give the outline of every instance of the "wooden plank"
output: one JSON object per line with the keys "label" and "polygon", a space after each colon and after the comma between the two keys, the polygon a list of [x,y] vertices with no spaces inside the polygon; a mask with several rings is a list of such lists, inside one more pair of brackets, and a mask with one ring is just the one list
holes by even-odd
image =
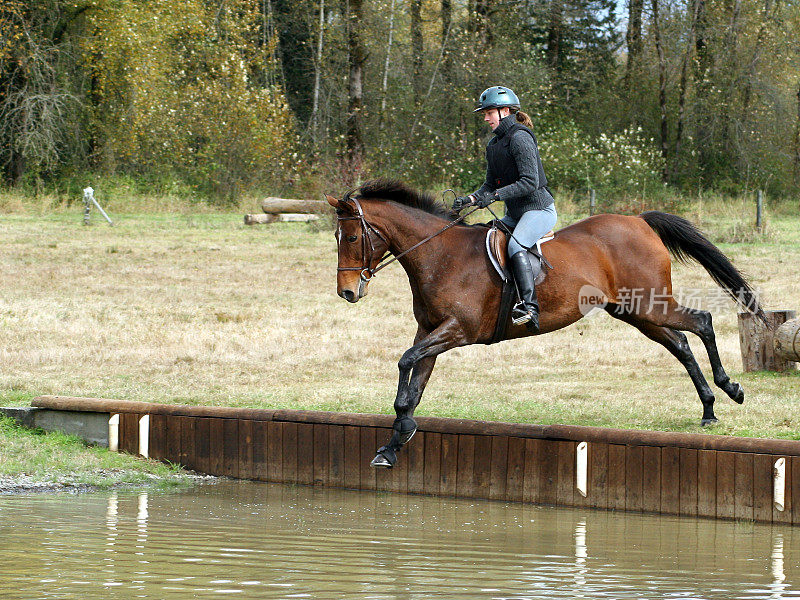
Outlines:
{"label": "wooden plank", "polygon": [[491,481],[491,436],[480,435],[475,437],[475,447],[473,465],[473,480],[475,488],[475,496],[482,498],[488,497]]}
{"label": "wooden plank", "polygon": [[509,440],[507,436],[491,436],[491,449],[490,472],[488,496],[489,499],[500,500],[506,499],[507,470],[508,460],[508,442]]}
{"label": "wooden plank", "polygon": [[754,480],[754,454],[735,453],[734,466],[734,518],[744,520],[753,520],[753,509],[754,504],[753,500],[754,492],[753,486]]}
{"label": "wooden plank", "polygon": [[679,473],[680,477],[679,494],[679,509],[681,514],[696,516],[698,508],[698,451],[694,449],[681,448],[679,458]]}
{"label": "wooden plank", "polygon": [[608,508],[608,444],[597,442],[593,442],[589,444],[588,456],[589,462],[589,474],[587,494],[588,505],[593,507],[602,508]]}
{"label": "wooden plank", "polygon": [[[374,469],[376,482],[375,489],[379,491],[389,491],[391,486],[393,468],[389,469],[380,468]],[[391,428],[379,427],[375,428],[376,444],[377,447],[381,447],[389,442],[393,433]]]}
{"label": "wooden plank", "polygon": [[181,450],[181,463],[187,468],[197,470],[197,464],[195,448],[196,431],[195,430],[197,417],[175,417],[180,420]]}
{"label": "wooden plank", "polygon": [[239,478],[239,419],[223,419],[223,474],[228,477]]}
{"label": "wooden plank", "polygon": [[716,451],[712,450],[698,450],[698,506],[697,515],[707,517],[716,517],[716,473],[717,469],[716,460]]}
{"label": "wooden plank", "polygon": [[352,426],[344,426],[344,476],[343,485],[348,488],[357,489],[361,488],[360,479],[360,462],[361,458],[360,427]]}
{"label": "wooden plank", "polygon": [[314,472],[313,468],[314,462],[314,440],[313,436],[314,430],[314,425],[305,423],[297,423],[297,482],[301,484],[312,484],[314,479]]}
{"label": "wooden plank", "polygon": [[210,419],[206,418],[198,417],[195,426],[195,447],[194,452],[197,470],[202,473],[210,473]]}
{"label": "wooden plank", "polygon": [[216,418],[210,418],[209,423],[209,473],[215,475],[224,475],[224,419]]}
{"label": "wooden plank", "polygon": [[138,423],[139,415],[136,413],[120,413],[119,440],[119,450],[134,455],[138,454]]}
{"label": "wooden plank", "polygon": [[166,446],[167,426],[166,422],[167,418],[165,415],[157,415],[151,415],[150,422],[150,436],[149,453],[150,457],[156,460],[163,460],[167,459],[166,452]]}
{"label": "wooden plank", "polygon": [[407,454],[407,459],[409,464],[407,475],[407,491],[414,493],[422,493],[424,489],[425,448],[425,441],[426,433],[418,431],[410,442],[404,447]]}
{"label": "wooden plank", "polygon": [[757,454],[753,456],[753,520],[760,522],[772,522],[773,516],[773,467],[775,458],[771,455]]}
{"label": "wooden plank", "polygon": [[282,455],[283,478],[282,481],[288,483],[298,483],[298,424],[287,422],[283,424]]}
{"label": "wooden plank", "polygon": [[643,450],[642,446],[625,446],[625,509],[631,511],[641,511],[643,506]]}
{"label": "wooden plank", "polygon": [[679,514],[680,510],[680,449],[673,447],[663,447],[661,454],[661,465],[662,470],[661,483],[661,512],[667,514]]}
{"label": "wooden plank", "polygon": [[729,452],[717,451],[717,507],[716,516],[719,518],[735,518],[735,453]]}
{"label": "wooden plank", "polygon": [[[166,459],[175,464],[181,464],[181,426],[179,418],[175,416],[167,416],[166,427],[166,437],[165,441],[166,447]],[[207,469],[202,472],[208,472]]]}
{"label": "wooden plank", "polygon": [[525,446],[523,496],[523,502],[534,503],[539,502],[539,498],[541,463],[539,456],[540,445],[538,440],[532,439],[525,439]]}
{"label": "wooden plank", "polygon": [[642,449],[642,510],[649,512],[659,513],[661,509],[661,447],[645,446]]}
{"label": "wooden plank", "polygon": [[615,444],[610,444],[608,448],[608,465],[607,486],[608,508],[621,510],[625,510],[626,494],[625,486],[626,470],[626,446]]}
{"label": "wooden plank", "polygon": [[[792,522],[795,526],[800,524],[800,457],[792,457],[791,462],[791,469],[788,463],[786,468],[787,474],[787,478],[791,481],[787,481],[787,503],[791,502]],[[789,471],[791,471],[791,476],[789,476]],[[788,493],[789,489],[792,493]]]}
{"label": "wooden plank", "polygon": [[[793,469],[794,458],[785,455],[785,475],[784,510],[780,511],[773,505],[773,515],[772,519],[774,523],[793,523],[793,512],[799,509],[795,506],[800,500],[800,492],[797,488],[798,481],[795,478],[795,473]],[[772,460],[773,470],[776,461],[782,457],[773,455]]]}
{"label": "wooden plank", "polygon": [[283,454],[284,440],[283,442],[285,424],[276,422],[267,422],[266,452],[267,472],[267,481],[276,482],[286,482],[287,480],[283,473],[284,469],[284,461]]}
{"label": "wooden plank", "polygon": [[474,470],[475,436],[471,435],[463,435],[459,436],[458,449],[458,464],[456,488],[456,494],[461,497],[475,497]]}
{"label": "wooden plank", "polygon": [[252,477],[257,480],[262,481],[268,481],[268,472],[267,427],[268,423],[264,421],[251,421],[252,425]]}
{"label": "wooden plank", "polygon": [[561,506],[573,506],[575,494],[579,496],[576,490],[576,451],[577,443],[572,441],[557,441],[558,461],[558,472],[557,477],[556,500],[557,504]]}
{"label": "wooden plank", "polygon": [[440,495],[441,450],[441,438],[442,434],[436,433],[426,432],[425,440],[424,477],[423,491],[427,494]]}
{"label": "wooden plank", "polygon": [[331,426],[320,424],[312,425],[313,431],[313,481],[314,485],[328,485],[330,480],[329,471],[329,447],[330,443],[329,436],[329,429]]}
{"label": "wooden plank", "polygon": [[398,454],[398,462],[390,471],[391,476],[388,483],[388,490],[394,492],[406,492],[408,487],[408,472],[409,468],[408,445],[405,445]]}
{"label": "wooden plank", "polygon": [[301,484],[313,484],[314,480],[314,424],[302,423],[297,423],[297,482]]}
{"label": "wooden plank", "polygon": [[558,495],[558,472],[559,462],[558,458],[559,446],[559,442],[548,440],[537,440],[538,444],[539,472],[539,495],[538,502],[553,505],[557,503]]}
{"label": "wooden plank", "polygon": [[787,503],[791,501],[792,517],[792,523],[795,525],[800,525],[800,457],[793,456],[791,462],[791,470],[788,463],[786,466],[786,474],[788,479],[790,469],[791,471],[791,487],[787,487],[787,490],[791,490],[791,493],[787,493]]}
{"label": "wooden plank", "polygon": [[239,423],[238,454],[238,477],[244,479],[255,479],[254,442],[254,422],[243,418]]}
{"label": "wooden plank", "polygon": [[337,487],[343,487],[345,479],[345,461],[344,426],[332,425],[328,427],[328,481],[329,485]]}
{"label": "wooden plank", "polygon": [[360,431],[360,446],[361,450],[360,467],[360,489],[371,490],[376,490],[376,478],[375,469],[370,466],[371,460],[375,457],[377,448],[376,433],[376,428],[370,427],[363,427]]}
{"label": "wooden plank", "polygon": [[440,490],[441,495],[455,496],[457,483],[458,469],[458,436],[453,434],[443,434],[441,440]]}
{"label": "wooden plank", "polygon": [[524,473],[525,465],[525,440],[517,437],[509,438],[508,453],[507,483],[506,492],[508,500],[518,502],[523,500]]}

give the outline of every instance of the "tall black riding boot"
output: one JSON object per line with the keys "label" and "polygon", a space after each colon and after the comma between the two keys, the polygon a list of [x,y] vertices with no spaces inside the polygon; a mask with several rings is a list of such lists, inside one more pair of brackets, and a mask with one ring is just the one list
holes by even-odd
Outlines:
{"label": "tall black riding boot", "polygon": [[510,258],[513,271],[520,294],[521,300],[512,310],[512,323],[517,324],[526,323],[529,330],[533,333],[539,333],[539,309],[534,282],[534,276],[528,253],[524,251],[519,251]]}

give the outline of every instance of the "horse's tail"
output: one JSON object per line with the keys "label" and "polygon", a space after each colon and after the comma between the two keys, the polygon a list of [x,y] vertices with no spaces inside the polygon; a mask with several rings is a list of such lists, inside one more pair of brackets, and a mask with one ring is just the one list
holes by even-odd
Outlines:
{"label": "horse's tail", "polygon": [[674,215],[658,211],[648,211],[639,215],[658,235],[668,250],[678,261],[687,264],[693,259],[702,265],[717,284],[728,293],[731,298],[766,324],[766,317],[758,300],[756,293],[744,277],[720,249],[712,243],[689,221]]}

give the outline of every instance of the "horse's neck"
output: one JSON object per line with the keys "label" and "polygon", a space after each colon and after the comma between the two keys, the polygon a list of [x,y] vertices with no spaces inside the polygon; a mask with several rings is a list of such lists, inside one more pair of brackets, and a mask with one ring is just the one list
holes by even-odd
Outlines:
{"label": "horse's neck", "polygon": [[[376,210],[375,226],[379,228],[390,244],[390,250],[396,257],[430,236],[434,236],[419,248],[424,250],[424,256],[428,257],[440,249],[442,240],[436,234],[442,230],[447,224],[447,220],[401,205],[386,203]],[[426,261],[426,265],[420,265],[417,260],[423,254],[413,251],[407,255],[402,256],[399,261],[410,275],[424,268],[429,269],[431,261]]]}

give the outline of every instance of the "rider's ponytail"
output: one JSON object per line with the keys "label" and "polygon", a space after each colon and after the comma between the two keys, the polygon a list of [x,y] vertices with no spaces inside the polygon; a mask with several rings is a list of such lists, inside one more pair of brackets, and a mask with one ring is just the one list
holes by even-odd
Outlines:
{"label": "rider's ponytail", "polygon": [[527,128],[532,129],[533,126],[532,121],[528,114],[520,110],[516,111],[516,120]]}

